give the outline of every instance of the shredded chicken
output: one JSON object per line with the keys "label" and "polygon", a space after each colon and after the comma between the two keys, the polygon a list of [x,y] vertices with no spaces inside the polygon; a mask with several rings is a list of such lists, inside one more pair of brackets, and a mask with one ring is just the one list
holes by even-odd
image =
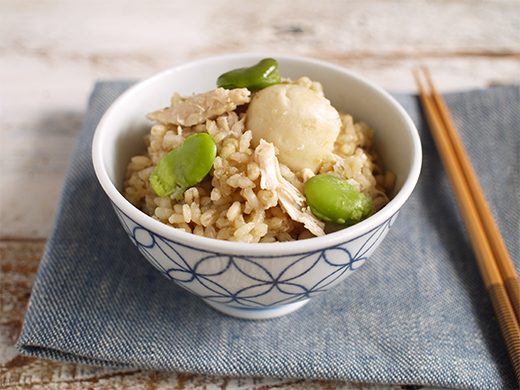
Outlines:
{"label": "shredded chicken", "polygon": [[310,232],[316,236],[321,236],[325,234],[324,230],[325,224],[312,213],[307,206],[303,194],[292,184],[282,176],[274,145],[261,139],[259,144],[254,153],[255,160],[259,166],[261,171],[261,180],[260,184],[261,188],[276,192],[282,206],[292,219],[303,224]]}
{"label": "shredded chicken", "polygon": [[213,119],[226,112],[235,110],[237,106],[245,104],[250,101],[250,91],[245,88],[240,88],[229,90],[222,88],[217,89],[183,99],[169,107],[148,114],[146,117],[151,120],[163,124],[171,124],[189,127],[202,123],[209,119]]}

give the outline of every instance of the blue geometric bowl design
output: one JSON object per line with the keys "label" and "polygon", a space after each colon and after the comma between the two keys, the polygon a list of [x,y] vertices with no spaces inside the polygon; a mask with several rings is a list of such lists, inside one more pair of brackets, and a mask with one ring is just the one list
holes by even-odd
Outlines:
{"label": "blue geometric bowl design", "polygon": [[210,252],[167,239],[152,232],[135,222],[114,205],[117,214],[125,230],[143,255],[164,275],[186,289],[210,303],[235,309],[261,310],[305,301],[332,288],[360,267],[384,238],[398,215],[397,213],[377,227],[363,235],[334,247],[286,256],[238,256],[231,254]]}

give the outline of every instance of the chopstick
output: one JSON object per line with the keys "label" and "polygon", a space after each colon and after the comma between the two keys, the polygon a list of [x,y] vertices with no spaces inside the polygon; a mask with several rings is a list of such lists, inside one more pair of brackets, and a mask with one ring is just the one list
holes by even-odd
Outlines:
{"label": "chopstick", "polygon": [[520,323],[520,283],[518,275],[510,257],[507,249],[484,195],[457,131],[452,117],[443,98],[437,91],[433,83],[429,70],[423,66],[423,72],[429,85],[434,102],[437,106],[442,119],[445,125],[452,144],[462,169],[478,212],[492,248],[497,263],[503,278],[504,284],[511,300],[517,319]]}
{"label": "chopstick", "polygon": [[413,72],[418,86],[422,105],[433,137],[459,207],[477,262],[486,289],[490,297],[517,379],[520,385],[520,284],[519,279],[502,237],[489,208],[447,106],[442,97],[437,91],[427,68],[421,67],[430,91],[429,95],[422,81],[418,70]]}

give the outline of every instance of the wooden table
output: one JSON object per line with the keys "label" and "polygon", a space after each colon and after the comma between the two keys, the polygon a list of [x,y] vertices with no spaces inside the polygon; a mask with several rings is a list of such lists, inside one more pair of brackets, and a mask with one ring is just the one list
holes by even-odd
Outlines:
{"label": "wooden table", "polygon": [[106,79],[141,79],[163,69],[193,59],[230,52],[265,51],[302,55],[326,60],[350,69],[392,91],[415,92],[411,69],[418,64],[428,64],[441,92],[520,82],[520,2],[499,0],[479,1],[298,1],[294,0],[258,1],[78,1],[50,1],[0,0],[0,119],[1,149],[0,158],[1,190],[0,194],[1,304],[0,335],[0,387],[11,389],[106,389],[111,388],[154,389],[372,389],[387,390],[401,387],[340,382],[255,378],[227,378],[145,371],[109,369],[23,357],[13,347],[20,331],[40,258],[54,218],[65,172],[82,125],[88,97],[95,81]]}

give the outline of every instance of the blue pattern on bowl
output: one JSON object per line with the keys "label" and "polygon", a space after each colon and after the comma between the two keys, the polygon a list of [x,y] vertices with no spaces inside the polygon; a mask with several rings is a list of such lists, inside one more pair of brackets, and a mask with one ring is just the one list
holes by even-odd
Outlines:
{"label": "blue pattern on bowl", "polygon": [[[387,234],[397,216],[398,212],[377,227],[361,236],[337,246],[316,251],[284,256],[248,256],[219,253],[203,250],[168,239],[152,232],[137,223],[114,205],[118,217],[133,242],[148,261],[152,264],[164,275],[186,289],[207,301],[239,309],[263,309],[277,307],[307,300],[332,288],[361,266]],[[278,245],[274,243],[264,245]]]}

